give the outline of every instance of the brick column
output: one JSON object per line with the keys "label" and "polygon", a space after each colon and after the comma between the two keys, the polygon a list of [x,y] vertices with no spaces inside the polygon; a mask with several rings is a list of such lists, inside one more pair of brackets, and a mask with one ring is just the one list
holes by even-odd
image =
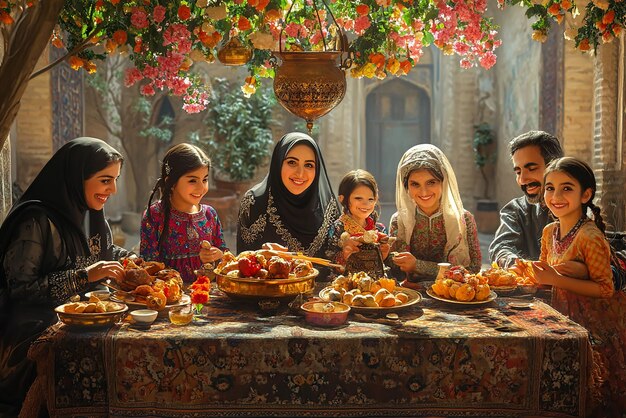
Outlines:
{"label": "brick column", "polygon": [[[620,46],[615,40],[613,43],[603,45],[598,49],[595,61],[594,83],[595,111],[595,118],[592,157],[592,164],[598,184],[597,201],[603,210],[603,215],[609,229],[623,230],[626,226],[624,217],[625,205],[624,195],[626,191],[624,183],[625,179],[624,166],[622,162],[622,155],[617,155],[621,148],[618,144],[623,144],[623,133],[618,131],[618,116],[623,115],[623,109],[618,109],[618,94],[619,88],[624,89],[623,80],[624,74],[620,83],[619,75]],[[623,61],[623,50],[621,56]]]}

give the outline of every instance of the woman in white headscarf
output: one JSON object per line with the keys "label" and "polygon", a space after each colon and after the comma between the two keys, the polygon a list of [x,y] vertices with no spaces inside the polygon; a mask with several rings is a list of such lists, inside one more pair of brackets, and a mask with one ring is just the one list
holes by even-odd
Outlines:
{"label": "woman in white headscarf", "polygon": [[479,272],[481,265],[481,254],[475,221],[472,215],[463,208],[455,175],[447,158],[440,149],[430,144],[421,144],[413,147],[404,154],[398,165],[396,180],[396,204],[398,211],[392,216],[390,224],[390,235],[398,238],[391,250],[399,253],[391,259],[406,274],[409,281],[430,280],[435,278],[438,270],[437,263],[445,262],[466,267],[471,272]]}

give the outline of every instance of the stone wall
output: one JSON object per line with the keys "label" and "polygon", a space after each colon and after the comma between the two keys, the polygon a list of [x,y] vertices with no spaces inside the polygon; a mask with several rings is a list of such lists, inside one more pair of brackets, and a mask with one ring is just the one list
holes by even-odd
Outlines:
{"label": "stone wall", "polygon": [[566,41],[564,47],[564,94],[563,100],[564,116],[562,132],[562,140],[565,154],[578,157],[590,163],[592,156],[592,144],[594,116],[593,110],[594,94],[594,60],[589,54],[584,54],[574,48],[573,42]]}
{"label": "stone wall", "polygon": [[[50,82],[50,72],[46,72],[31,80],[30,81],[22,98],[19,112],[15,121],[16,129],[16,134],[12,144],[15,148],[16,161],[15,162],[17,176],[15,180],[21,189],[25,190],[48,160],[53,153],[52,136],[52,106]],[[39,61],[37,68],[48,64],[48,50],[46,50]]]}
{"label": "stone wall", "polygon": [[497,64],[490,71],[494,72],[496,94],[498,106],[496,119],[498,120],[497,132],[498,142],[496,176],[497,181],[496,192],[496,199],[501,206],[522,193],[516,184],[509,153],[508,142],[516,136],[529,130],[537,129],[539,124],[539,94],[541,61],[541,44],[530,39],[532,32],[528,20],[524,15],[524,9],[516,7],[509,7],[495,14],[495,23],[500,26],[499,33],[504,44],[496,51],[498,56]]}

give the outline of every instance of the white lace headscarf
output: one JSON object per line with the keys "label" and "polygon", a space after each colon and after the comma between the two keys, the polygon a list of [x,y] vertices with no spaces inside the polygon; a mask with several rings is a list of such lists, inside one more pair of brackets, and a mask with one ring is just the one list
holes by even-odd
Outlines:
{"label": "white lace headscarf", "polygon": [[447,261],[454,265],[469,266],[470,260],[463,206],[458,189],[456,177],[448,159],[440,149],[431,144],[419,144],[406,151],[398,165],[396,180],[396,204],[398,212],[397,220],[398,224],[398,239],[409,244],[415,223],[416,202],[411,198],[405,185],[411,172],[420,169],[427,169],[431,171],[440,173],[443,177],[440,207],[444,220],[447,241],[445,247],[445,254],[447,254]]}

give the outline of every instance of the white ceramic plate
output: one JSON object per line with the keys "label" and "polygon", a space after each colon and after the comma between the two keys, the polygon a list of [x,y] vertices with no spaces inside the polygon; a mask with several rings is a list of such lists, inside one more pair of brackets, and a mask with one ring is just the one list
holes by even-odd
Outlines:
{"label": "white ceramic plate", "polygon": [[480,301],[460,301],[452,299],[449,299],[439,296],[433,292],[431,288],[427,288],[426,292],[431,298],[452,304],[463,305],[479,305],[489,303],[497,298],[497,294],[492,290],[488,298],[484,300]]}

